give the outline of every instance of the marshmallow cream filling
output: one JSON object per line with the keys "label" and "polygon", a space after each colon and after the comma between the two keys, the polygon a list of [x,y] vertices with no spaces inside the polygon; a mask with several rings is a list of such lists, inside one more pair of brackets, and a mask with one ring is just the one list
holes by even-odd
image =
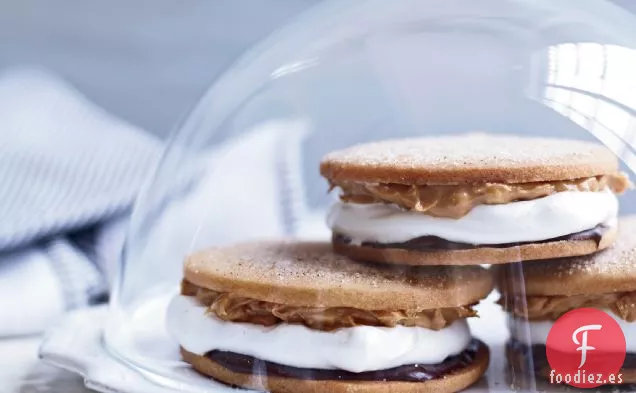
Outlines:
{"label": "marshmallow cream filling", "polygon": [[600,224],[614,225],[618,212],[618,199],[610,189],[600,192],[583,192],[569,191],[557,193],[538,199],[494,205],[478,205],[462,218],[456,219],[431,216],[417,212],[406,211],[393,204],[361,204],[337,202],[333,205],[328,217],[328,225],[334,231],[351,239],[352,243],[358,245],[363,242],[400,243],[424,236],[436,236],[446,240],[471,244],[503,244],[507,243],[541,241],[571,234],[591,229]]}
{"label": "marshmallow cream filling", "polygon": [[[550,320],[542,321],[526,321],[521,319],[515,318],[511,326],[511,337],[522,343],[532,345],[546,345],[548,334],[555,322]],[[610,310],[603,310],[619,324],[625,336],[626,342],[626,349],[627,353],[636,353],[636,323],[630,323],[618,317]],[[528,331],[524,325],[528,323]],[[594,334],[593,332],[588,334]]]}
{"label": "marshmallow cream filling", "polygon": [[461,353],[468,345],[471,339],[467,322],[464,318],[439,331],[418,327],[397,326],[392,328],[385,327],[363,326],[344,328],[331,332],[312,330],[302,325],[282,324],[269,327],[254,324],[225,322],[206,312],[206,308],[193,297],[179,295],[172,300],[167,313],[168,332],[184,349],[198,355],[203,355],[212,350],[222,350],[250,356],[263,360],[294,367],[321,369],[338,369],[353,372],[360,372],[382,370],[409,364],[440,364],[448,357]]}

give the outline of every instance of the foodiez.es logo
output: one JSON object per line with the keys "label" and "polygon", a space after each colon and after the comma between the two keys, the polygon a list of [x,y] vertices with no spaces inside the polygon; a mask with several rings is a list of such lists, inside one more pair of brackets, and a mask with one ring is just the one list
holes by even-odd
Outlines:
{"label": "foodiez.es logo", "polygon": [[622,384],[622,376],[619,372],[623,364],[626,354],[626,344],[624,334],[617,322],[609,315],[601,310],[589,308],[583,308],[571,311],[563,315],[555,322],[548,335],[546,346],[546,357],[551,368],[550,377],[550,383],[563,383],[580,388],[592,388],[607,384]]}

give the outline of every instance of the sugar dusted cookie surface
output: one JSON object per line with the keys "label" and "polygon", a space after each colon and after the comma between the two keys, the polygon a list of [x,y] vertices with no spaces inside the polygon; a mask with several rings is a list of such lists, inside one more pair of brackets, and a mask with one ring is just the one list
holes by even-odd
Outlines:
{"label": "sugar dusted cookie surface", "polygon": [[612,152],[600,144],[582,141],[547,138],[535,138],[478,134],[471,134],[448,137],[435,137],[389,140],[358,145],[328,154],[322,160],[320,169],[323,176],[331,181],[352,181],[409,184],[457,184],[482,182],[522,183],[583,178],[615,172],[618,168],[618,160]]}
{"label": "sugar dusted cookie surface", "polygon": [[333,253],[331,244],[318,242],[301,242],[273,240],[238,244],[230,247],[214,248],[200,252],[190,257],[185,264],[185,279],[199,286],[217,291],[228,292],[264,301],[297,306],[350,307],[365,309],[424,309],[464,305],[476,302],[487,295],[492,290],[492,280],[490,274],[480,266],[462,267],[435,267],[426,269],[403,266],[357,263],[344,256]]}

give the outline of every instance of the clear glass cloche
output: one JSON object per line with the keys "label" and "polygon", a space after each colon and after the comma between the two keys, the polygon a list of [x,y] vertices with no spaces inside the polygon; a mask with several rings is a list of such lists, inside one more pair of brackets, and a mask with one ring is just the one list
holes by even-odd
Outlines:
{"label": "clear glass cloche", "polygon": [[[537,137],[583,140],[602,144],[621,160],[622,180],[634,178],[636,131],[636,17],[604,0],[333,0],[319,4],[254,47],[214,83],[172,138],[162,160],[136,205],[112,299],[111,317],[104,333],[106,346],[120,360],[158,384],[187,392],[218,392],[232,388],[192,369],[180,356],[179,345],[166,329],[168,304],[178,294],[184,275],[184,260],[203,250],[254,240],[281,238],[330,243],[335,236],[325,219],[339,195],[320,174],[321,160],[329,153],[364,143],[393,139],[485,135],[514,135],[532,145]],[[487,373],[469,388],[477,392],[553,388],[544,378],[535,376],[541,356],[531,317],[521,315],[532,307],[523,295],[527,284],[520,248],[518,258],[496,266],[515,295],[501,301],[501,287],[474,307],[481,316],[468,321],[472,334],[490,346],[490,364]],[[618,198],[621,216],[636,212],[636,199],[628,192]],[[512,339],[526,351],[513,362],[506,353]],[[262,383],[259,390],[272,390],[266,371],[254,376]],[[593,178],[607,191],[603,172]],[[492,260],[472,260],[473,265],[490,265]],[[507,247],[513,250],[523,242],[515,240]]]}

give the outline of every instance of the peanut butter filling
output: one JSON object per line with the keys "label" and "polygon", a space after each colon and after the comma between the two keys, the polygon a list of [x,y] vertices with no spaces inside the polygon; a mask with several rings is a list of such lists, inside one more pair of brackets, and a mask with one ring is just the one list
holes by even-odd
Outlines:
{"label": "peanut butter filling", "polygon": [[560,192],[570,191],[597,192],[609,189],[618,194],[622,193],[632,186],[626,174],[622,173],[616,173],[594,177],[561,181],[541,182],[516,184],[492,183],[456,185],[409,185],[390,183],[332,182],[331,187],[340,187],[342,191],[340,197],[342,201],[362,204],[377,203],[393,203],[405,209],[422,213],[437,217],[446,217],[458,219],[464,216],[476,206],[483,204],[504,204],[516,201],[533,200]]}
{"label": "peanut butter filling", "polygon": [[416,326],[435,330],[439,330],[449,325],[456,320],[478,315],[470,305],[456,307],[419,310],[364,310],[347,307],[326,308],[322,307],[294,307],[242,297],[231,293],[222,293],[199,287],[184,280],[181,291],[182,295],[196,297],[199,302],[208,308],[208,312],[225,321],[250,323],[266,326],[272,326],[283,323],[304,325],[314,330],[331,331],[341,328],[360,326],[373,326],[394,327],[398,325],[412,327]]}
{"label": "peanut butter filling", "polygon": [[632,292],[626,292],[599,294],[591,294],[568,296],[529,296],[526,298],[527,302],[527,315],[523,307],[523,303],[520,298],[511,299],[513,304],[505,304],[510,302],[506,302],[503,297],[498,302],[509,312],[518,317],[533,321],[552,320],[556,320],[561,316],[569,311],[579,308],[587,307],[605,309],[609,309],[618,317],[628,322],[632,322],[636,321],[636,291]]}

